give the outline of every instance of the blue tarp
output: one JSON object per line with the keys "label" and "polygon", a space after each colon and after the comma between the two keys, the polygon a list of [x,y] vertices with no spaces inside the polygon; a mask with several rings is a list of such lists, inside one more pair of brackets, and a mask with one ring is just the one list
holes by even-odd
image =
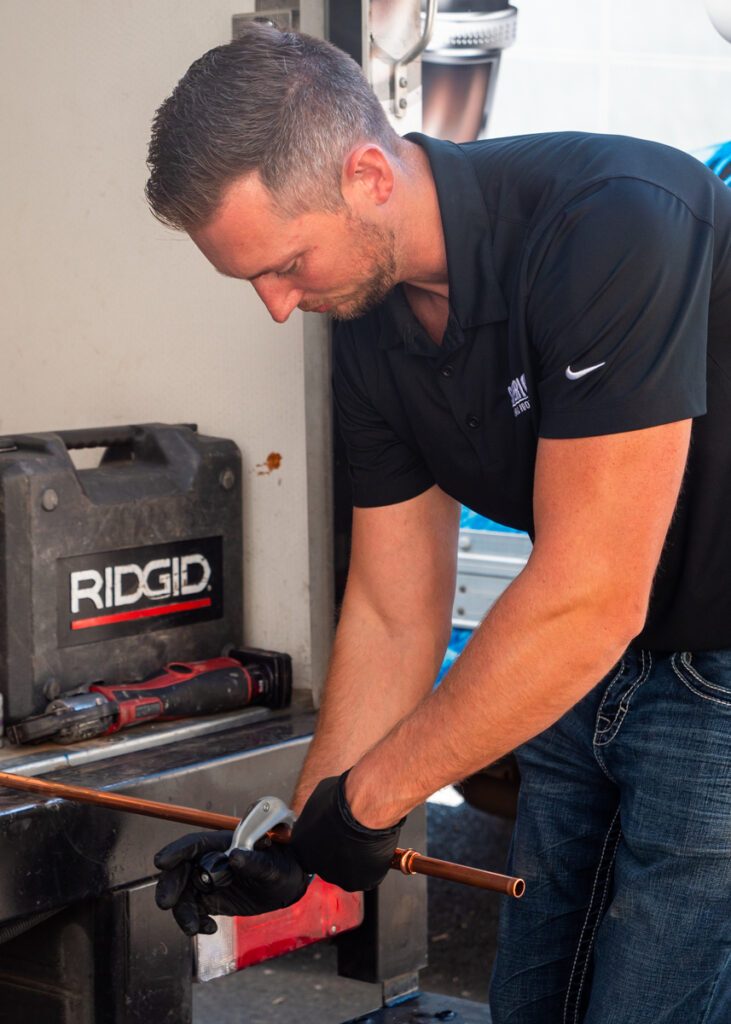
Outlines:
{"label": "blue tarp", "polygon": [[472,631],[468,629],[456,629],[455,627],[452,631],[445,657],[436,680],[436,686],[461,652],[469,639]]}
{"label": "blue tarp", "polygon": [[493,530],[513,533],[520,532],[511,528],[495,522],[463,506],[461,516],[460,527],[465,529],[488,530]]}
{"label": "blue tarp", "polygon": [[704,163],[731,188],[731,141],[706,147],[702,150],[694,154]]}

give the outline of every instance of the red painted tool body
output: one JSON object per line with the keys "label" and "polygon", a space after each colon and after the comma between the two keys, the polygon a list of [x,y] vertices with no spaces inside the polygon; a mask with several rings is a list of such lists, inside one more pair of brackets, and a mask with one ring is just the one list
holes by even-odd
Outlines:
{"label": "red painted tool body", "polygon": [[151,678],[127,685],[94,684],[81,694],[70,694],[50,702],[44,713],[24,720],[7,728],[10,739],[16,743],[27,743],[45,740],[68,743],[108,734],[124,728],[152,720],[201,716],[239,709],[252,705],[280,708],[288,705],[291,695],[291,663],[288,655],[251,648],[230,652],[231,656],[186,663],[173,663]]}

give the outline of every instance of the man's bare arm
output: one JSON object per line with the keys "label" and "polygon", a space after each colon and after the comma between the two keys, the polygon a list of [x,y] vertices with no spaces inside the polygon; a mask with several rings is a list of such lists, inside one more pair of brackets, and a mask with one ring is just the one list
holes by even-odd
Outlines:
{"label": "man's bare arm", "polygon": [[346,793],[354,816],[373,829],[390,825],[440,787],[466,776],[547,728],[591,689],[613,665],[644,623],[652,582],[681,485],[689,444],[690,420],[638,431],[596,438],[539,441],[534,494],[536,533],[534,548],[526,568],[501,596],[439,687],[358,762],[349,775]]}
{"label": "man's bare arm", "polygon": [[291,805],[298,812],[319,779],[346,771],[396,724],[432,689],[449,637],[455,578],[459,505],[436,486],[411,500],[391,506],[354,510],[351,560],[347,584],[317,728]]}

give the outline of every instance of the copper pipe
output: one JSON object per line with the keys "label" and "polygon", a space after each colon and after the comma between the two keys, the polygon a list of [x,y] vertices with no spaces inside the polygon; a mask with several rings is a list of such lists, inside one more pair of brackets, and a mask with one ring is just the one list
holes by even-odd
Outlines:
{"label": "copper pipe", "polygon": [[[39,794],[48,798],[60,798],[210,829],[233,830],[238,826],[240,819],[234,816],[199,810],[184,806],[153,801],[71,785],[7,773],[0,771],[0,784],[10,788]],[[424,856],[411,849],[405,850],[396,848],[390,867],[406,874],[420,874],[455,881],[517,897],[523,896],[525,885],[521,879]],[[288,842],[288,837],[280,832],[271,831],[271,838],[281,842]]]}
{"label": "copper pipe", "polygon": [[183,806],[152,801],[82,787],[0,772],[0,784],[14,789],[36,793],[49,798],[56,797],[147,816],[174,821],[210,829],[235,829],[241,820],[237,817],[198,810]]}
{"label": "copper pipe", "polygon": [[396,868],[407,874],[422,874],[494,891],[520,898],[525,890],[525,884],[523,879],[483,870],[456,863],[441,860],[422,855],[413,850],[404,850],[396,849],[391,865],[392,868]]}

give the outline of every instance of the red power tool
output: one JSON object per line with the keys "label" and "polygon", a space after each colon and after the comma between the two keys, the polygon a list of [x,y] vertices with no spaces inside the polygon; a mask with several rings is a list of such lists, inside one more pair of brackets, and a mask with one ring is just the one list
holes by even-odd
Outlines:
{"label": "red power tool", "polygon": [[254,705],[281,708],[290,703],[292,683],[290,655],[253,648],[229,651],[229,656],[188,663],[171,663],[160,673],[135,684],[125,685],[94,684],[82,693],[67,694],[50,702],[44,712],[7,727],[7,735],[13,743],[22,744],[50,740],[60,743],[71,743],[114,732],[120,729],[157,719],[168,719],[208,715]]}

